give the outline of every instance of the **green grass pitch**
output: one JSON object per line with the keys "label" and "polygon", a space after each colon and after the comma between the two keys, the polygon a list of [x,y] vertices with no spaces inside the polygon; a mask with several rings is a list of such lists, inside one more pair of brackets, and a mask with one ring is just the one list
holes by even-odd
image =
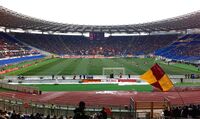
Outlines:
{"label": "green grass pitch", "polygon": [[[27,85],[30,86],[37,87],[40,89],[38,90],[50,92],[53,91],[130,91],[147,92],[151,92],[153,89],[151,85],[126,85],[110,84],[61,84],[57,85],[45,84],[41,84],[37,85]],[[176,86],[200,86],[200,83],[190,83],[186,82],[184,83],[179,83],[173,84]]]}
{"label": "green grass pitch", "polygon": [[[125,69],[126,74],[136,75],[140,75],[144,73],[146,71],[155,63],[159,63],[159,64],[164,70],[167,74],[176,75],[191,73],[200,73],[197,69],[197,68],[191,65],[177,63],[169,64],[169,65],[161,61],[153,59],[154,58],[120,58],[98,59],[76,58],[69,59],[55,58],[50,58],[38,63],[28,67],[15,71],[5,74],[5,75],[9,76],[13,76],[20,75],[29,76],[34,75],[32,76],[47,75],[75,75],[81,74],[98,75],[102,75],[102,69],[108,67],[124,67]],[[99,91],[135,91],[144,92],[142,91],[148,92],[152,91],[152,87],[149,85],[127,85],[123,86],[115,84],[87,84],[89,85],[81,84],[68,84],[52,85],[47,85],[43,84],[39,85],[27,85],[37,87],[41,90],[44,91]],[[30,64],[34,62],[35,61],[29,61],[17,64],[16,64],[5,68],[10,68],[23,66],[25,64]],[[8,90],[2,89],[0,89],[0,91],[6,91]],[[190,85],[192,84],[183,84],[183,85]],[[176,84],[178,85],[178,86],[182,84]]]}
{"label": "green grass pitch", "polygon": [[[191,65],[175,63],[176,64],[171,64],[169,65],[161,61],[155,61],[155,59],[151,58],[117,58],[105,59],[107,58],[101,59],[97,59],[77,58],[68,59],[56,58],[52,58],[25,68],[5,74],[6,75],[23,75],[27,76],[34,75],[74,75],[82,74],[97,75],[102,75],[102,69],[106,67],[124,67],[125,69],[126,74],[136,75],[140,75],[144,73],[146,71],[156,62],[160,64],[160,65],[164,70],[167,74],[177,75],[191,73],[197,74],[195,73],[200,73],[197,69],[197,68]],[[20,66],[20,64],[16,64],[16,66]],[[15,68],[15,65],[11,66]]]}
{"label": "green grass pitch", "polygon": [[45,84],[40,84],[38,85],[27,85],[30,86],[37,87],[40,89],[38,90],[44,91],[48,91],[46,92],[53,91],[133,91],[144,92],[148,92],[152,91],[152,86],[150,85],[126,85],[110,84],[63,84],[55,85],[51,84],[53,85]]}
{"label": "green grass pitch", "polygon": [[[57,85],[51,84],[39,84],[35,85],[24,85],[26,86],[30,86],[39,88],[39,90],[46,92],[52,92],[69,91],[129,91],[146,92],[151,92],[153,88],[152,87],[151,85],[127,85],[109,84],[61,84]],[[200,86],[200,83],[190,83],[184,82],[186,83],[176,83],[175,86]],[[10,90],[0,88],[0,92],[3,91],[12,91]]]}

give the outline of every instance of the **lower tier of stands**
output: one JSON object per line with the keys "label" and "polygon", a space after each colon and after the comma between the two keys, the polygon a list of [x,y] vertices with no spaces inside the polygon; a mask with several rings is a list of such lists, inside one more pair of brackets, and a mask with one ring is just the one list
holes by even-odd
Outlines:
{"label": "lower tier of stands", "polygon": [[29,55],[40,54],[37,50],[29,48],[29,47],[21,42],[17,39],[10,35],[6,33],[0,32],[0,58],[3,58],[16,57]]}
{"label": "lower tier of stands", "polygon": [[2,59],[0,61],[0,66],[6,65],[10,64],[17,63],[29,60],[40,59],[46,56],[42,55],[32,55],[34,56],[30,56],[16,57],[12,58]]}

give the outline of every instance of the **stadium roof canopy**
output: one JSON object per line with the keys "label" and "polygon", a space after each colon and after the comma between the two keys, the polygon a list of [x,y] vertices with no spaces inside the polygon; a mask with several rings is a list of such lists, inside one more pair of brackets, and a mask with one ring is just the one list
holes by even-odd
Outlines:
{"label": "stadium roof canopy", "polygon": [[136,33],[142,33],[140,32],[147,33],[163,31],[167,31],[166,32],[174,30],[177,31],[184,31],[188,29],[191,29],[200,28],[200,11],[199,11],[184,15],[168,19],[152,22],[140,24],[119,25],[106,25],[102,26],[98,25],[87,25],[67,24],[52,22],[35,18],[18,13],[8,9],[2,6],[0,6],[0,27],[4,27],[7,29],[12,29],[33,30],[38,30],[42,32],[54,32],[67,33],[71,32],[71,33],[75,32],[84,33],[92,32],[96,32],[115,33],[131,33],[129,34]]}

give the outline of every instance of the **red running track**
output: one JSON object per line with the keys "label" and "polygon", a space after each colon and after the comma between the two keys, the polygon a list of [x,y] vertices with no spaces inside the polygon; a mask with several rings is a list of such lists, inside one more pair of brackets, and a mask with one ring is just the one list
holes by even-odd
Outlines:
{"label": "red running track", "polygon": [[[80,101],[85,101],[87,106],[122,106],[129,105],[130,99],[132,97],[137,101],[163,101],[163,97],[164,97],[170,100],[171,104],[178,105],[182,104],[184,100],[184,104],[195,104],[199,103],[200,105],[200,91],[196,91],[180,92],[179,94],[176,92],[138,92],[118,91],[101,91],[95,92],[97,91],[92,91],[88,92],[84,91],[82,92],[51,92],[45,93],[41,95],[35,95],[17,92],[0,92],[0,97],[2,97],[12,99],[20,99],[26,101],[31,101],[46,104],[46,103],[51,104],[73,105],[77,105]],[[181,99],[179,95],[181,95],[182,99]]]}

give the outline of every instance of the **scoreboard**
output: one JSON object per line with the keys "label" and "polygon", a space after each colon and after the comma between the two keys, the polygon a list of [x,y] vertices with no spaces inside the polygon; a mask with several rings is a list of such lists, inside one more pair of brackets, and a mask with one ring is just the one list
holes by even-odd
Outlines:
{"label": "scoreboard", "polygon": [[89,39],[92,40],[100,40],[104,39],[104,32],[90,32],[89,35]]}

